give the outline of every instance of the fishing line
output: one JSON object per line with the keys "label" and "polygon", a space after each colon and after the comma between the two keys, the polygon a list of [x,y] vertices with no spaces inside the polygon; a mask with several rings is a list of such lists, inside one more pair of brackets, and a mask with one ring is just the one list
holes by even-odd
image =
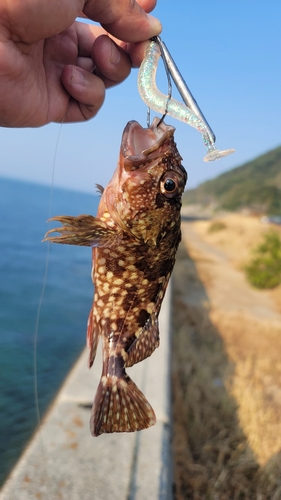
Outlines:
{"label": "fishing line", "polygon": [[[39,299],[35,324],[34,339],[33,362],[34,384],[34,393],[36,417],[38,426],[38,432],[40,437],[43,460],[44,460],[47,478],[50,483],[51,478],[48,473],[47,462],[47,457],[45,451],[44,442],[41,427],[42,421],[39,403],[38,380],[38,349],[39,327],[42,308],[46,287],[49,268],[50,256],[50,242],[47,242],[45,268],[41,293]],[[59,143],[67,111],[66,111],[65,115],[60,124],[59,132],[56,140],[53,160],[52,164],[51,183],[50,198],[49,200],[48,215],[47,219],[50,219],[52,214],[52,209],[54,188],[54,184],[56,161]],[[90,73],[94,73],[96,67],[94,67]],[[47,493],[49,499],[49,490],[47,487]],[[69,102],[68,107],[69,109],[70,104]]]}
{"label": "fishing line", "polygon": [[[48,241],[46,252],[45,268],[41,293],[39,299],[35,324],[34,339],[33,364],[34,382],[34,393],[36,417],[38,426],[43,458],[45,465],[46,473],[48,481],[50,481],[50,477],[48,473],[47,465],[47,461],[41,429],[41,425],[42,421],[39,403],[38,382],[38,348],[39,328],[41,312],[47,283],[50,257],[50,244]],[[58,147],[64,122],[64,118],[60,125],[60,127],[55,146],[54,155],[52,165],[51,184],[48,213],[48,220],[52,214],[52,210],[54,186],[54,182],[55,170]],[[49,498],[49,490],[47,489],[48,493],[47,494]]]}

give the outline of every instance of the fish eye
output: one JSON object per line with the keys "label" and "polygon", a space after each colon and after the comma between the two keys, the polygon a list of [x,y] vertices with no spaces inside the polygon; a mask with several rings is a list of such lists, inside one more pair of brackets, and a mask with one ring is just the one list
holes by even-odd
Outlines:
{"label": "fish eye", "polygon": [[173,179],[169,178],[167,179],[166,180],[164,184],[164,189],[169,192],[173,192],[176,188],[176,184]]}
{"label": "fish eye", "polygon": [[178,179],[174,172],[167,172],[163,177],[161,180],[160,185],[160,190],[162,194],[168,198],[176,197],[179,193],[178,184]]}

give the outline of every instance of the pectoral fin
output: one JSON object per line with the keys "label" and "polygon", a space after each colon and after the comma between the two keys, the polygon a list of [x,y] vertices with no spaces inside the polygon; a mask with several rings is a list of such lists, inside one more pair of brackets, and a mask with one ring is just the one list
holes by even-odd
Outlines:
{"label": "pectoral fin", "polygon": [[[50,229],[45,235],[43,242],[48,241],[54,243],[96,247],[109,247],[114,245],[120,239],[121,233],[118,229],[109,227],[107,224],[91,215],[80,215],[76,217],[70,216],[57,216],[52,218],[47,221],[56,221],[61,223],[63,227]],[[60,235],[53,236],[52,233],[60,233]]]}

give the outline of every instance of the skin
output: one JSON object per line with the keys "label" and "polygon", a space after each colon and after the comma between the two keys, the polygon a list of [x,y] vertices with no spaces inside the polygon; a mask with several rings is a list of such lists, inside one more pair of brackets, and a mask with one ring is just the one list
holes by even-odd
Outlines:
{"label": "skin", "polygon": [[[95,116],[103,104],[106,89],[123,81],[129,74],[132,66],[140,66],[148,39],[160,33],[161,25],[159,21],[148,14],[155,6],[157,0],[110,0],[0,0],[0,126],[13,127],[36,127],[52,122],[73,122],[87,120]],[[100,26],[88,25],[74,20],[79,16],[87,17],[97,22]]]}

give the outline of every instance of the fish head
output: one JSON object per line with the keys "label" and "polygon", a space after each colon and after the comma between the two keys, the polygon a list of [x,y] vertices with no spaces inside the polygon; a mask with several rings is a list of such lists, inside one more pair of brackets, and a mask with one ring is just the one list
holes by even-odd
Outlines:
{"label": "fish head", "polygon": [[111,216],[122,229],[138,239],[154,247],[170,228],[180,224],[180,217],[181,199],[187,179],[187,174],[181,163],[182,159],[177,149],[174,139],[175,128],[164,123],[155,118],[149,128],[143,128],[137,121],[130,121],[125,127],[122,138],[119,162],[112,179],[104,192],[104,201]]}

